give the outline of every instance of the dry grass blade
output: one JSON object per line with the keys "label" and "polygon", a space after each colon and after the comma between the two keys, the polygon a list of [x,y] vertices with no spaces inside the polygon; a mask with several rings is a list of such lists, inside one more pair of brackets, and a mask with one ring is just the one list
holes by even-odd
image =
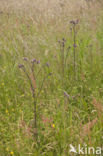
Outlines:
{"label": "dry grass blade", "polygon": [[103,105],[94,98],[92,103],[95,108],[100,112],[103,112]]}
{"label": "dry grass blade", "polygon": [[96,123],[97,123],[98,119],[96,118],[94,119],[83,126],[82,133],[81,132],[82,136],[84,136],[89,135],[91,131],[91,130]]}

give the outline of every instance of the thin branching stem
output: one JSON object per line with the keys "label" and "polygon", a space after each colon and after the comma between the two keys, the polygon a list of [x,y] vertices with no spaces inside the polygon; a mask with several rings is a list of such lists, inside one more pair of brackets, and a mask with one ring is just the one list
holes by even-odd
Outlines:
{"label": "thin branching stem", "polygon": [[45,76],[43,80],[40,88],[36,97],[37,100],[41,92],[45,81],[48,77],[50,74],[50,73],[46,76]]}
{"label": "thin branching stem", "polygon": [[23,67],[23,70],[27,77],[30,83],[31,88],[32,92],[33,97],[34,95],[34,88],[32,84],[31,80],[28,74],[25,69],[25,67]]}
{"label": "thin branching stem", "polygon": [[74,36],[73,40],[74,44],[73,42],[73,48],[74,60],[74,78],[76,75],[76,25],[73,25],[73,30]]}

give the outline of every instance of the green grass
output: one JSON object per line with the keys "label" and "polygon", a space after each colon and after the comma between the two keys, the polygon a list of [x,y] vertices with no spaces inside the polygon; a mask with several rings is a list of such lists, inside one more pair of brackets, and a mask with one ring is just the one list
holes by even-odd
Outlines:
{"label": "green grass", "polygon": [[[88,146],[97,147],[103,145],[103,127],[102,120],[103,112],[101,113],[93,104],[93,99],[96,99],[97,103],[103,104],[103,53],[103,22],[99,22],[98,23],[98,29],[96,31],[91,31],[81,21],[79,25],[77,37],[76,60],[76,79],[74,78],[73,61],[73,34],[68,31],[70,25],[64,30],[60,29],[59,31],[54,29],[51,25],[45,24],[39,28],[34,24],[33,24],[31,19],[16,16],[11,14],[9,18],[5,13],[0,18],[0,83],[0,156],[8,156],[12,155],[19,156],[38,156],[42,155],[49,156],[69,156],[69,144],[76,146],[79,144],[83,145],[85,142]],[[24,73],[18,68],[18,64],[24,63],[22,57],[28,57],[29,61],[35,58],[42,62],[38,65],[37,64],[36,70],[43,66],[44,63],[49,62],[50,67],[40,74],[37,80],[37,90],[40,86],[45,73],[52,72],[52,75],[44,82],[44,86],[37,102],[37,121],[38,125],[37,129],[38,133],[38,141],[34,140],[33,133],[34,129],[32,123],[34,115],[33,108],[34,110],[33,100],[28,80]],[[66,47],[71,46],[68,56],[64,74],[64,85],[62,85],[62,77],[60,51],[58,40],[66,37]],[[92,127],[90,133],[82,137],[82,128],[90,121],[96,118],[97,116],[98,120]],[[69,100],[64,95],[65,90],[70,96]],[[25,62],[26,69],[30,72],[30,69]],[[101,15],[100,21],[103,19]]]}

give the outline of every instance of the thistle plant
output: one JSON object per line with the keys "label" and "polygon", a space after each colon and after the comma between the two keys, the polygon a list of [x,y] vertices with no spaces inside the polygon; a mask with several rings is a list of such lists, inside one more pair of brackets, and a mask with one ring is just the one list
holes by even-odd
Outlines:
{"label": "thistle plant", "polygon": [[73,20],[69,22],[72,24],[73,36],[73,55],[74,59],[73,63],[74,67],[74,79],[76,75],[76,47],[77,47],[76,43],[77,35],[77,31],[76,27],[79,21],[77,20]]}
{"label": "thistle plant", "polygon": [[62,86],[64,86],[64,82],[65,70],[68,56],[68,51],[69,53],[70,45],[67,49],[66,46],[66,39],[64,38],[60,41],[58,41],[58,42],[60,46],[60,58],[61,62],[60,60],[61,68],[62,70],[61,71],[62,75],[61,73],[62,81]]}
{"label": "thistle plant", "polygon": [[[36,140],[38,135],[37,131],[37,127],[38,129],[37,124],[37,112],[38,114],[37,109],[37,102],[41,92],[43,88],[44,83],[45,81],[48,77],[49,75],[50,77],[51,73],[46,73],[44,77],[43,78],[42,82],[40,86],[37,85],[37,80],[39,75],[42,71],[44,66],[50,67],[48,65],[48,63],[47,63],[42,66],[40,67],[42,68],[38,68],[38,64],[40,64],[40,61],[35,59],[34,59],[31,61],[30,62],[28,58],[23,58],[23,60],[27,62],[26,64],[25,66],[24,64],[19,64],[18,66],[24,73],[28,80],[29,85],[30,83],[30,88],[32,93],[34,108],[34,117],[33,122],[34,120],[34,126],[35,130],[34,131],[34,135],[36,138]],[[28,65],[29,65],[29,72],[26,67],[27,67],[26,65]]]}

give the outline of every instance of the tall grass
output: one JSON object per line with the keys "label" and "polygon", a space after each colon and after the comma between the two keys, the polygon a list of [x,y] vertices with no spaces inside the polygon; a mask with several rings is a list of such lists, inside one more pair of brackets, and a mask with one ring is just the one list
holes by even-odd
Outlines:
{"label": "tall grass", "polygon": [[[33,155],[38,156],[42,155],[51,156],[69,156],[69,144],[76,146],[79,144],[83,145],[86,144],[91,147],[102,147],[103,140],[102,133],[103,129],[102,120],[103,112],[102,107],[103,95],[103,88],[102,84],[103,80],[103,56],[102,52],[103,46],[103,32],[102,1],[78,1],[74,0],[66,1],[35,1],[35,3],[31,1],[19,1],[7,0],[0,2],[0,83],[0,116],[1,120],[0,125],[0,156],[7,156],[11,155],[20,156]],[[18,68],[18,64],[23,62],[22,58],[30,60],[35,58],[41,62],[36,68],[31,68],[31,61],[27,64],[25,61],[25,66],[26,74]],[[70,21],[74,21],[78,19],[80,20],[76,28],[78,32],[75,38]],[[34,139],[35,126],[38,130],[38,135],[37,139]],[[36,103],[34,93],[38,97]],[[74,73],[76,73],[76,79],[74,79]],[[62,43],[62,50],[59,48]],[[48,78],[49,73],[53,73]],[[60,40],[60,44],[58,44],[58,40]],[[43,65],[46,63],[47,67]],[[35,77],[34,72],[38,78]]]}

